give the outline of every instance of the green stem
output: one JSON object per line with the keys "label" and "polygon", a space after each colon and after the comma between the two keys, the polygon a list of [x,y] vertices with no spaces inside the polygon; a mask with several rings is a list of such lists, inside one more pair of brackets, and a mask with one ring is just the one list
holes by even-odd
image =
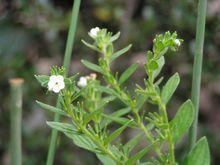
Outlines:
{"label": "green stem", "polygon": [[[159,146],[157,144],[149,131],[148,131],[143,122],[141,119],[140,115],[138,114],[138,110],[136,108],[136,102],[134,102],[126,92],[122,90],[117,80],[112,76],[111,79],[113,79],[112,81],[108,81],[108,77],[105,76],[107,75],[104,75],[105,79],[116,91],[116,92],[122,97],[118,99],[120,99],[124,102],[127,103],[128,107],[129,105],[134,116],[134,120],[137,124],[140,129],[141,130],[143,131],[148,141],[152,144],[154,144],[153,146],[160,160],[162,160],[162,154],[161,154]],[[110,73],[110,75],[114,75],[111,72],[110,66],[110,62],[105,58],[107,64],[106,68],[103,67],[104,73]],[[105,51],[104,53],[103,51],[104,57],[107,57],[106,56]]]}
{"label": "green stem", "polygon": [[192,101],[195,107],[196,115],[195,113],[195,118],[193,124],[190,129],[189,134],[189,149],[192,149],[196,141],[197,137],[197,128],[198,122],[199,104],[200,92],[201,76],[202,68],[203,50],[204,40],[205,28],[206,10],[207,4],[207,0],[199,0],[198,7],[197,25],[196,32],[195,54],[194,59],[193,71],[192,90]]}
{"label": "green stem", "polygon": [[14,165],[21,165],[22,163],[22,158],[21,139],[21,133],[22,115],[22,89],[23,79],[15,78],[17,79],[12,79],[9,81],[11,89],[11,99],[10,118],[10,123],[11,121],[10,128],[10,150],[10,154],[11,160],[10,158],[11,163],[9,164]]}
{"label": "green stem", "polygon": [[93,134],[90,133],[87,129],[82,126],[80,126],[80,128],[84,134],[92,140],[104,153],[108,154],[111,159],[120,164],[121,161],[117,159],[117,157],[107,148],[101,143],[101,139],[97,139],[98,137],[93,135]]}
{"label": "green stem", "polygon": [[[63,63],[63,65],[66,69],[68,71],[71,59],[71,57],[73,46],[75,35],[77,24],[78,16],[81,0],[74,0],[72,11],[71,20],[68,34],[67,41],[64,58]],[[51,165],[53,164],[55,151],[56,145],[57,134],[57,130],[53,129],[52,131],[50,144],[48,153],[47,158],[47,165]],[[55,114],[54,121],[59,121],[60,117],[59,114]],[[57,100],[57,106],[59,109],[59,97]]]}
{"label": "green stem", "polygon": [[174,147],[173,138],[172,136],[170,127],[167,113],[165,104],[163,103],[162,102],[161,98],[158,96],[157,95],[158,99],[158,104],[161,110],[164,120],[165,124],[169,125],[168,126],[167,130],[166,128],[167,139],[169,151],[170,155],[169,154],[170,162],[168,162],[172,165],[175,165],[176,162],[175,159]]}

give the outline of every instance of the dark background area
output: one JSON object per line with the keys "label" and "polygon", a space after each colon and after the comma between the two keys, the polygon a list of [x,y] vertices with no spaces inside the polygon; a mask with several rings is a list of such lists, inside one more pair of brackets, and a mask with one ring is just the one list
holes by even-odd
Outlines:
{"label": "dark background area", "polygon": [[[22,134],[23,138],[23,164],[30,165],[41,164],[45,164],[50,137],[50,133],[51,129],[46,125],[46,120],[52,120],[54,115],[41,110],[35,103],[36,99],[48,102],[54,105],[56,97],[53,95],[47,95],[34,78],[34,74],[48,74],[51,65],[61,66],[64,52],[72,5],[72,0],[0,0],[0,116],[0,164],[7,164],[9,155],[8,151],[9,141],[9,88],[8,79],[15,77],[21,77],[25,80],[24,89],[23,116]],[[142,64],[145,60],[145,55],[147,50],[152,48],[152,41],[155,35],[169,30],[178,32],[180,38],[184,39],[184,42],[178,53],[168,53],[163,74],[166,79],[175,72],[179,72],[181,77],[181,82],[175,96],[169,106],[171,116],[181,103],[190,97],[191,89],[192,68],[194,51],[197,7],[197,1],[163,0],[82,0],[72,60],[70,74],[79,72],[82,76],[90,72],[81,65],[80,60],[84,58],[94,62],[98,59],[98,55],[84,46],[80,40],[83,38],[88,40],[88,31],[92,28],[98,26],[102,28],[106,28],[115,33],[121,30],[121,37],[116,43],[115,49],[122,48],[131,43],[133,44],[132,50],[113,64],[113,69],[120,72],[127,68],[131,63],[139,62],[139,68],[127,85],[134,87],[135,83],[143,84],[143,78],[146,76]],[[199,123],[199,136],[207,136],[210,145],[213,165],[218,165],[220,161],[220,55],[220,0],[208,0],[203,67]],[[58,147],[54,164],[83,164],[97,164],[98,162],[94,155],[86,151],[80,149],[73,145],[71,141],[63,135],[59,133],[58,143]],[[182,152],[185,141],[184,141],[176,147],[179,154]]]}

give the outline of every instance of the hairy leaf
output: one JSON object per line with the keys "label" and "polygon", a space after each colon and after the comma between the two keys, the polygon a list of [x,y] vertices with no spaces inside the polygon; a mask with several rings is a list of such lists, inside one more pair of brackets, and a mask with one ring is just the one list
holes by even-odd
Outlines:
{"label": "hairy leaf", "polygon": [[117,33],[110,38],[110,42],[114,42],[116,40],[120,37],[120,32]]}
{"label": "hairy leaf", "polygon": [[119,80],[119,84],[123,84],[136,70],[138,67],[138,65],[137,64],[133,64],[128,68],[126,69],[120,77]]}
{"label": "hairy leaf", "polygon": [[65,135],[73,140],[74,144],[81,148],[91,151],[96,153],[97,152],[96,148],[97,148],[96,146],[91,139],[86,136],[81,134],[65,133]]}
{"label": "hairy leaf", "polygon": [[152,145],[148,146],[147,146],[143,149],[134,155],[130,158],[129,159],[127,162],[128,165],[132,165],[136,163],[136,161],[140,160],[143,156],[144,156],[151,150],[152,146]]}
{"label": "hairy leaf", "polygon": [[137,145],[141,138],[143,134],[144,133],[142,133],[138,134],[138,135],[134,137],[130,140],[123,146],[123,150],[127,153],[130,153],[135,146]]}
{"label": "hairy leaf", "polygon": [[167,104],[170,99],[175,91],[180,81],[180,79],[178,73],[175,73],[167,82],[163,88],[162,90],[161,97],[164,104]]}
{"label": "hairy leaf", "polygon": [[133,120],[131,120],[126,123],[121,127],[116,130],[111,134],[110,134],[106,140],[105,141],[106,144],[110,143],[112,141],[120,135],[127,127]]}
{"label": "hairy leaf", "polygon": [[210,153],[208,143],[206,138],[204,137],[200,139],[195,145],[190,152],[189,152],[184,161],[184,165],[210,165]]}
{"label": "hairy leaf", "polygon": [[75,133],[73,134],[77,133],[77,130],[74,125],[66,123],[56,122],[47,122],[47,123],[50,127],[55,129],[64,133]]}
{"label": "hairy leaf", "polygon": [[59,115],[69,116],[66,112],[61,109],[58,108],[47,104],[43,103],[39,101],[36,101],[36,102],[39,106],[45,110],[46,110],[56,113],[61,114]]}
{"label": "hairy leaf", "polygon": [[96,154],[99,160],[105,165],[117,165],[115,161],[110,158],[106,155],[102,154]]}
{"label": "hairy leaf", "polygon": [[83,44],[84,44],[88,47],[96,51],[100,52],[100,50],[95,46],[86,42],[87,41],[81,40]]}
{"label": "hairy leaf", "polygon": [[172,133],[174,143],[178,141],[187,131],[190,127],[194,119],[195,114],[193,105],[191,101],[189,100],[188,100],[182,104],[174,118],[170,123],[170,125]]}
{"label": "hairy leaf", "polygon": [[[111,114],[108,114],[108,116],[113,117],[119,117],[124,115],[130,112],[130,107],[128,107],[118,110]],[[112,122],[112,120],[108,118],[104,118],[102,122],[101,123],[101,124],[102,129],[105,125],[106,126]]]}
{"label": "hairy leaf", "polygon": [[86,67],[92,70],[97,72],[102,73],[102,69],[97,65],[86,60],[81,60],[81,61],[84,65]]}
{"label": "hairy leaf", "polygon": [[131,44],[126,47],[114,53],[110,58],[110,62],[114,61],[115,60],[122,55],[128,51],[132,46]]}
{"label": "hairy leaf", "polygon": [[40,83],[42,87],[47,87],[47,85],[49,81],[49,76],[45,75],[35,75],[35,77],[39,83]]}

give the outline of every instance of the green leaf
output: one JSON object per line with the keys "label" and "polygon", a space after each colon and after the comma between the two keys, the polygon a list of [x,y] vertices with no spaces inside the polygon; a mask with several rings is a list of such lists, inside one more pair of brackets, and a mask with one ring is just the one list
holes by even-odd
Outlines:
{"label": "green leaf", "polygon": [[143,134],[144,133],[142,133],[138,134],[138,135],[134,137],[130,140],[123,146],[123,150],[127,153],[130,153],[135,146],[137,145],[141,138]]}
{"label": "green leaf", "polygon": [[162,90],[161,97],[164,104],[167,104],[170,99],[175,91],[180,81],[180,79],[178,73],[175,73],[167,82],[163,88]]}
{"label": "green leaf", "polygon": [[[119,117],[124,115],[130,112],[130,107],[128,107],[118,110],[111,114],[108,114],[108,116],[113,117]],[[106,126],[112,122],[112,120],[108,118],[104,118],[101,123],[101,127],[102,129],[105,125]]]}
{"label": "green leaf", "polygon": [[101,68],[97,65],[86,60],[81,60],[81,61],[84,65],[86,67],[94,71],[101,73],[103,73]]}
{"label": "green leaf", "polygon": [[103,108],[104,106],[110,102],[115,100],[117,97],[115,96],[109,96],[105,97],[102,99],[100,104],[99,104],[97,109]]}
{"label": "green leaf", "polygon": [[122,55],[128,51],[132,46],[131,44],[126,47],[114,53],[110,58],[110,62],[114,61],[115,60]]}
{"label": "green leaf", "polygon": [[[111,120],[119,124],[124,125],[130,121],[129,119],[122,117],[117,117],[111,116],[104,114],[103,113],[104,118],[105,116],[106,118]],[[131,121],[133,122],[129,124],[129,127],[136,127],[136,125],[134,121]]]}
{"label": "green leaf", "polygon": [[90,113],[86,114],[83,120],[83,121],[85,125],[91,121],[94,117],[96,115],[101,112],[100,111],[99,109],[97,110],[96,110]]}
{"label": "green leaf", "polygon": [[170,127],[172,132],[173,142],[176,143],[187,131],[190,127],[194,119],[195,114],[193,105],[191,101],[189,100],[188,100],[182,104],[174,118],[170,123]]}
{"label": "green leaf", "polygon": [[138,95],[136,101],[137,99],[137,101],[136,107],[139,111],[141,108],[147,100],[149,96],[145,94],[140,94]]}
{"label": "green leaf", "polygon": [[106,144],[110,143],[112,141],[120,135],[127,127],[132,121],[133,123],[133,120],[131,120],[126,123],[121,127],[116,130],[111,134],[109,135],[105,141]]}
{"label": "green leaf", "polygon": [[50,111],[56,113],[61,114],[59,115],[69,116],[66,112],[61,109],[55,107],[41,102],[40,101],[36,101],[36,102],[42,109]]}
{"label": "green leaf", "polygon": [[83,40],[81,40],[84,45],[85,43],[85,45],[93,50],[100,52],[100,50],[94,45],[90,44]]}
{"label": "green leaf", "polygon": [[96,154],[99,160],[105,165],[117,165],[115,161],[110,158],[106,155],[100,154]]}
{"label": "green leaf", "polygon": [[77,133],[77,130],[74,125],[66,123],[56,122],[47,122],[47,123],[51,128],[55,129],[64,133],[75,133],[73,134]]}
{"label": "green leaf", "polygon": [[127,160],[129,161],[125,162],[129,165],[133,165],[134,164],[144,156],[151,150],[152,145],[148,145],[150,146],[147,146],[143,149]]}
{"label": "green leaf", "polygon": [[65,133],[65,135],[73,140],[74,144],[81,148],[91,151],[96,153],[97,151],[96,149],[97,147],[91,139],[86,136],[82,134],[81,134]]}
{"label": "green leaf", "polygon": [[119,96],[116,91],[108,87],[102,86],[98,85],[100,86],[97,85],[97,89],[101,91],[102,92],[112,95],[119,97]]}
{"label": "green leaf", "polygon": [[119,84],[123,84],[136,70],[138,67],[138,65],[137,64],[133,64],[128,68],[126,69],[120,77],[119,80]]}
{"label": "green leaf", "polygon": [[40,83],[42,87],[47,87],[47,85],[49,81],[49,76],[45,75],[35,75],[35,77],[39,83]]}
{"label": "green leaf", "polygon": [[163,56],[158,59],[157,60],[158,68],[157,69],[153,71],[153,77],[156,78],[159,74],[161,72],[163,65],[164,67],[165,61],[165,60]]}
{"label": "green leaf", "polygon": [[96,146],[91,139],[90,139],[84,135],[79,133],[75,127],[74,125],[66,123],[54,122],[47,122],[48,125],[53,128],[64,133],[65,135],[73,140],[74,144],[78,146],[79,147],[89,150],[93,152],[97,152],[96,150]]}
{"label": "green leaf", "polygon": [[148,65],[149,69],[152,70],[157,70],[159,66],[157,62],[155,60],[151,60]]}
{"label": "green leaf", "polygon": [[204,137],[202,137],[195,145],[190,152],[189,152],[184,161],[184,165],[210,165],[210,155],[209,146],[206,138]]}
{"label": "green leaf", "polygon": [[114,42],[116,40],[120,37],[120,32],[117,33],[110,38],[110,42]]}

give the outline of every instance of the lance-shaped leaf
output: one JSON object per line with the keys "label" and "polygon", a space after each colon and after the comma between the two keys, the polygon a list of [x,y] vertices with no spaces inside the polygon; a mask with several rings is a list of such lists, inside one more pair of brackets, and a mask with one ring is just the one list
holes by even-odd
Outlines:
{"label": "lance-shaped leaf", "polygon": [[[131,122],[131,120],[124,117],[119,117],[109,116],[105,114],[103,114],[104,117],[113,121],[119,124],[123,125],[129,122],[130,120]],[[133,120],[129,125],[129,127],[134,128],[137,126]]]}
{"label": "lance-shaped leaf", "polygon": [[138,66],[137,64],[133,64],[128,68],[126,69],[120,77],[119,80],[119,84],[123,84],[136,70]]}
{"label": "lance-shaped leaf", "polygon": [[109,157],[109,156],[102,154],[96,154],[99,160],[105,165],[117,165],[115,161],[110,158]]}
{"label": "lance-shaped leaf", "polygon": [[74,144],[81,148],[97,153],[95,152],[98,152],[97,147],[92,140],[88,137],[82,134],[79,134],[75,133],[77,134],[71,133],[67,133],[66,131],[65,135],[73,140]]}
{"label": "lance-shaped leaf", "polygon": [[[113,113],[107,115],[107,116],[114,117],[119,117],[124,115],[130,112],[130,107],[127,107],[116,111]],[[104,118],[101,123],[101,128],[102,128],[106,126],[112,122],[112,120],[108,118]]]}
{"label": "lance-shaped leaf", "polygon": [[69,116],[66,112],[61,109],[58,108],[47,104],[43,103],[39,101],[36,101],[36,102],[42,109],[52,112],[60,114],[60,115]]}
{"label": "lance-shaped leaf", "polygon": [[47,122],[48,125],[53,128],[64,133],[65,135],[73,140],[74,144],[78,146],[79,147],[89,150],[93,152],[97,152],[96,149],[97,148],[96,146],[91,139],[90,139],[86,136],[82,134],[80,134],[77,130],[74,125],[66,123],[54,122]]}
{"label": "lance-shaped leaf", "polygon": [[175,91],[180,81],[180,79],[178,73],[175,73],[167,82],[163,88],[162,90],[161,97],[164,104],[167,104],[170,99]]}
{"label": "lance-shaped leaf", "polygon": [[204,137],[200,139],[195,145],[190,152],[189,152],[184,161],[184,165],[210,165],[210,153],[208,143],[206,138]]}
{"label": "lance-shaped leaf", "polygon": [[162,57],[161,57],[158,59],[157,60],[158,68],[157,69],[153,71],[153,77],[156,78],[158,76],[162,69],[165,63],[165,60],[163,55]]}
{"label": "lance-shaped leaf", "polygon": [[136,145],[137,145],[141,138],[143,134],[144,133],[142,133],[138,134],[138,135],[134,137],[130,140],[123,146],[123,150],[127,153],[129,154]]}
{"label": "lance-shaped leaf", "polygon": [[84,44],[88,47],[96,51],[100,52],[100,50],[94,45],[90,44],[83,40],[81,40],[83,44]]}
{"label": "lance-shaped leaf", "polygon": [[42,87],[47,87],[47,85],[49,81],[49,76],[45,75],[35,75],[35,77],[39,83],[40,83]]}
{"label": "lance-shaped leaf", "polygon": [[112,89],[108,87],[102,86],[98,85],[100,86],[97,85],[98,90],[100,90],[102,92],[106,93],[110,95],[114,95],[115,96],[120,97],[115,90]]}
{"label": "lance-shaped leaf", "polygon": [[122,55],[128,51],[132,46],[131,44],[126,47],[114,53],[110,58],[110,62],[114,61],[115,60]]}
{"label": "lance-shaped leaf", "polygon": [[56,122],[47,122],[47,123],[50,127],[55,129],[64,133],[75,133],[73,134],[77,133],[77,130],[74,125],[66,123]]}
{"label": "lance-shaped leaf", "polygon": [[114,96],[108,96],[106,97],[105,97],[102,99],[100,104],[99,104],[97,109],[101,109],[102,108],[107,104],[112,101],[113,101],[118,97]]}
{"label": "lance-shaped leaf", "polygon": [[152,147],[152,143],[151,145],[147,146],[143,149],[134,155],[130,158],[128,160],[126,163],[128,165],[132,165],[136,163],[138,161],[150,151]]}
{"label": "lance-shaped leaf", "polygon": [[94,120],[94,116],[100,113],[100,112],[99,108],[98,110],[96,110],[90,113],[86,114],[83,121],[85,125],[91,121],[93,118]]}
{"label": "lance-shaped leaf", "polygon": [[114,42],[116,40],[120,37],[120,32],[117,33],[110,38],[110,42]]}
{"label": "lance-shaped leaf", "polygon": [[121,127],[116,130],[111,134],[109,135],[105,141],[105,144],[107,144],[114,140],[116,138],[126,129],[129,124],[133,122],[133,120],[131,120],[126,123]]}
{"label": "lance-shaped leaf", "polygon": [[96,72],[102,73],[102,69],[97,65],[86,60],[81,60],[81,61],[85,67],[86,67]]}
{"label": "lance-shaped leaf", "polygon": [[182,104],[174,118],[170,123],[171,133],[172,131],[173,142],[176,143],[187,131],[190,127],[194,119],[195,114],[193,105],[191,101],[189,100],[188,100]]}

